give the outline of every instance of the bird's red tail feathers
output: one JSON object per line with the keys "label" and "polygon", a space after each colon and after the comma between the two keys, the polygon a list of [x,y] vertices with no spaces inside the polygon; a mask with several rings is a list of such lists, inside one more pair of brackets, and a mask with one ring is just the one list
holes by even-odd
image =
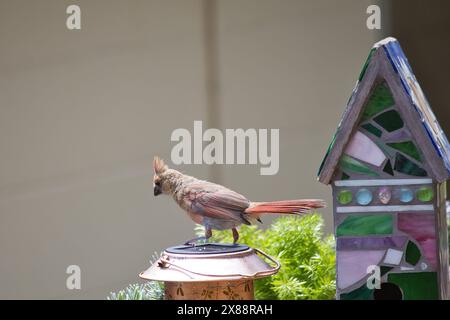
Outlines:
{"label": "bird's red tail feathers", "polygon": [[302,214],[312,209],[316,209],[325,207],[326,205],[324,201],[319,199],[304,199],[302,200],[290,200],[267,202],[252,202],[250,206],[245,210],[245,213],[258,216],[264,213],[281,214]]}

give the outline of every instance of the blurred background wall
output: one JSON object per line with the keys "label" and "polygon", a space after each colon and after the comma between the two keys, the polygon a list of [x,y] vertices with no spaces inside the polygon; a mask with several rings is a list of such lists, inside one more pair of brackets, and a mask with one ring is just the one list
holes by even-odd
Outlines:
{"label": "blurred background wall", "polygon": [[[60,0],[0,1],[0,298],[91,298],[102,299],[130,283],[139,282],[137,274],[148,267],[148,260],[154,252],[179,243],[193,236],[193,224],[168,197],[153,198],[151,158],[156,154],[170,160],[170,135],[175,128],[192,129],[194,120],[204,120],[204,128],[280,128],[280,170],[276,176],[259,176],[259,166],[239,165],[223,166],[187,165],[176,168],[194,175],[225,184],[254,200],[270,200],[320,196],[330,202],[330,188],[316,183],[316,172],[364,61],[372,44],[391,32],[399,38],[444,128],[449,126],[445,95],[449,80],[440,64],[449,70],[448,11],[437,5],[424,8],[420,1],[386,2],[351,0],[199,0],[121,1],[117,0],[75,1]],[[367,5],[382,4],[383,29],[378,31],[366,29]],[[82,13],[82,30],[72,31],[66,29],[66,6],[78,3]],[[73,264],[81,267],[81,290],[67,290],[66,285],[66,267]],[[330,208],[323,212],[327,233],[332,231]],[[438,2],[448,8],[446,1]]]}

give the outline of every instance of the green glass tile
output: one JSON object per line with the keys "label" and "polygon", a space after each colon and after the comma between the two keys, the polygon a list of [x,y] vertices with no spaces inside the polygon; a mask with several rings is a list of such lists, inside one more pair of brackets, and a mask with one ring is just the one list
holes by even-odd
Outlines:
{"label": "green glass tile", "polygon": [[415,145],[412,141],[404,141],[406,142],[387,143],[387,145],[410,156],[415,159],[421,162],[421,157],[419,152]]}
{"label": "green glass tile", "polygon": [[371,118],[375,115],[388,108],[394,105],[394,100],[390,91],[386,83],[384,82],[376,87],[371,96],[364,109],[362,117],[362,122]]}
{"label": "green glass tile", "polygon": [[350,176],[344,172],[343,171],[341,178],[341,180],[346,180],[350,179]]}
{"label": "green glass tile", "polygon": [[432,200],[434,196],[434,193],[432,188],[430,187],[421,187],[423,188],[419,188],[416,192],[416,198],[423,202],[428,202]]}
{"label": "green glass tile", "polygon": [[365,73],[373,55],[376,50],[376,48],[372,48],[365,62],[358,78],[359,81],[361,81]]}
{"label": "green glass tile", "polygon": [[374,215],[355,215],[346,217],[342,223],[337,227],[336,234],[338,236],[354,236],[375,235],[379,235],[392,234],[393,226],[393,216],[390,214],[378,214]]}
{"label": "green glass tile", "polygon": [[367,123],[361,126],[363,128],[372,134],[378,137],[381,137],[382,135],[382,131],[376,127],[369,123]]}
{"label": "green glass tile", "polygon": [[352,200],[352,192],[348,190],[342,190],[338,192],[337,196],[337,200],[340,204],[345,205],[351,202]]}
{"label": "green glass tile", "polygon": [[361,162],[346,155],[342,155],[341,159],[340,160],[339,165],[342,171],[347,171],[356,173],[363,174],[370,176],[377,177],[379,176],[379,174],[366,165]]}
{"label": "green glass tile", "polygon": [[365,282],[362,286],[354,290],[347,293],[344,293],[340,294],[340,300],[373,300],[373,290],[368,288],[366,283],[365,285]]}
{"label": "green glass tile", "polygon": [[403,127],[404,123],[397,111],[393,110],[389,110],[379,115],[374,118],[374,121],[382,127],[389,132],[391,132],[399,129]]}
{"label": "green glass tile", "polygon": [[410,241],[409,241],[406,249],[405,258],[406,262],[407,262],[412,265],[416,265],[420,259],[421,255],[420,251],[416,244],[414,242]]}
{"label": "green glass tile", "polygon": [[391,270],[393,269],[393,267],[387,266],[381,266],[380,269],[381,276],[385,275],[387,273]]}
{"label": "green glass tile", "polygon": [[390,160],[388,160],[385,165],[383,169],[384,172],[388,174],[393,176],[394,174]]}
{"label": "green glass tile", "polygon": [[390,273],[388,276],[388,282],[395,284],[401,288],[403,295],[403,300],[436,300],[439,298],[438,291],[438,287],[437,272],[408,272],[406,273]]}
{"label": "green glass tile", "polygon": [[409,175],[414,176],[427,176],[427,172],[416,164],[401,154],[397,152],[395,159],[394,169],[399,172]]}

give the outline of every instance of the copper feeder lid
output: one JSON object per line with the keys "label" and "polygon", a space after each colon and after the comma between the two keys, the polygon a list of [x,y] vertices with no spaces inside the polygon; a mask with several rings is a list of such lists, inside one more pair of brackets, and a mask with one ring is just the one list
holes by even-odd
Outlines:
{"label": "copper feeder lid", "polygon": [[[152,280],[168,282],[184,282],[236,280],[247,279],[255,279],[265,277],[274,274],[280,269],[280,263],[261,251],[244,245],[238,245],[211,243],[193,246],[191,245],[186,245],[171,247],[165,250],[157,261],[147,270],[139,274],[140,277],[147,280]],[[264,257],[273,262],[275,266],[271,266],[262,259],[259,255]]]}

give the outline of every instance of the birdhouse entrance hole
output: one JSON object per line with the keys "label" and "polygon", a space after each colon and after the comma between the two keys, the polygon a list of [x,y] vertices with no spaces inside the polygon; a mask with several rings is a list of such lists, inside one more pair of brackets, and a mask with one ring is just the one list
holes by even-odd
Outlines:
{"label": "birdhouse entrance hole", "polygon": [[374,292],[374,300],[401,300],[403,299],[403,295],[401,290],[397,285],[390,283],[382,283],[380,289],[376,289]]}

